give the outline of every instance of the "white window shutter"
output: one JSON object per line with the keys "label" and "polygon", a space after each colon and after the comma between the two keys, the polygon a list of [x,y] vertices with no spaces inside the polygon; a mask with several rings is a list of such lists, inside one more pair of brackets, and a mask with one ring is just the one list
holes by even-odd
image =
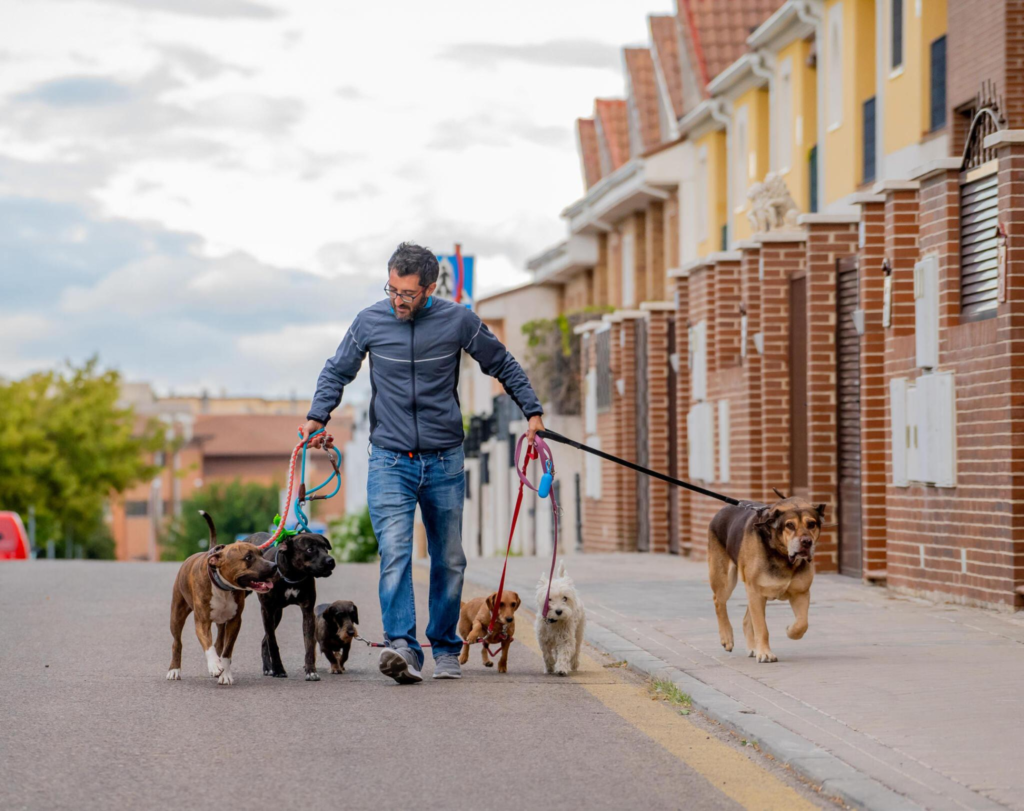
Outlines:
{"label": "white window shutter", "polygon": [[705,321],[700,321],[693,330],[691,349],[693,360],[693,365],[691,370],[692,378],[691,383],[693,398],[698,401],[705,401],[707,394],[707,330]]}
{"label": "white window shutter", "polygon": [[718,426],[719,448],[719,482],[726,483],[730,482],[730,416],[729,401],[724,399],[718,402]]}
{"label": "white window shutter", "polygon": [[[601,477],[601,458],[592,454],[586,453],[585,469],[586,477],[586,494],[590,499],[600,500],[602,496]],[[601,442],[599,434],[587,438],[586,444],[598,450],[601,450]]]}
{"label": "white window shutter", "polygon": [[585,422],[585,430],[587,434],[595,434],[597,431],[597,372],[595,368],[590,368],[587,373],[586,379]]}
{"label": "white window shutter", "polygon": [[632,233],[626,233],[622,240],[621,270],[622,276],[622,308],[632,308],[635,304],[635,288],[634,237]]}
{"label": "white window shutter", "polygon": [[688,468],[688,475],[691,480],[699,477],[699,466],[697,461],[699,450],[699,443],[697,421],[697,411],[700,406],[694,406],[687,413]]}
{"label": "white window shutter", "polygon": [[905,378],[892,378],[890,382],[890,413],[891,435],[892,471],[892,485],[897,486],[908,486],[907,455],[907,382]]}
{"label": "white window shutter", "polygon": [[938,257],[933,255],[926,257],[915,265],[914,274],[916,362],[917,367],[932,368],[938,366],[938,346],[939,342],[938,319],[938,290],[939,280]]}

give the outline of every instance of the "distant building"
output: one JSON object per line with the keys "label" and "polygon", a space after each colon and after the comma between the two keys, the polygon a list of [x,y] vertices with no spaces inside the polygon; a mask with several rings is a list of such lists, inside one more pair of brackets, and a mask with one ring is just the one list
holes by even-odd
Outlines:
{"label": "distant building", "polygon": [[[286,485],[289,461],[309,403],[296,400],[267,400],[262,398],[156,397],[147,383],[125,384],[120,405],[133,407],[140,422],[156,417],[167,425],[168,438],[177,437],[182,443],[178,451],[167,456],[158,452],[149,459],[161,470],[152,480],[139,484],[111,500],[109,518],[117,560],[159,560],[158,538],[169,520],[180,514],[182,502],[207,483],[237,481],[276,484],[283,490]],[[346,406],[335,412],[330,427],[339,448],[344,448],[351,437],[353,408]],[[342,490],[335,498],[317,504],[313,511],[317,518],[328,519],[344,514],[346,489],[343,470]],[[325,455],[317,450],[308,460],[306,482],[315,484],[329,476],[330,467]],[[267,524],[274,516],[265,516]]]}

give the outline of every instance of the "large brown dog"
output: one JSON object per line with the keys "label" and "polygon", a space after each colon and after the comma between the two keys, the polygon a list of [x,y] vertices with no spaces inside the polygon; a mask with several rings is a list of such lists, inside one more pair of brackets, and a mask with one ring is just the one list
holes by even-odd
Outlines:
{"label": "large brown dog", "polygon": [[461,609],[458,630],[464,642],[459,660],[462,665],[468,661],[470,644],[482,639],[482,661],[487,668],[493,666],[488,651],[488,644],[501,644],[501,654],[498,665],[498,673],[507,673],[508,650],[514,637],[515,627],[514,615],[521,602],[518,594],[513,591],[503,590],[495,627],[492,633],[487,632],[494,610],[497,592],[493,593],[486,598],[477,598],[461,603]]}
{"label": "large brown dog", "polygon": [[[210,550],[190,556],[182,565],[175,580],[171,608],[172,658],[166,679],[180,680],[182,642],[181,633],[188,615],[193,612],[197,637],[205,652],[210,675],[218,678],[220,684],[232,684],[231,659],[234,644],[241,626],[241,617],[249,591],[266,592],[272,587],[269,581],[275,570],[274,564],[265,560],[257,546],[246,543],[216,545],[216,532],[212,519],[200,510],[210,529]],[[211,624],[217,624],[218,634],[214,645]]]}
{"label": "large brown dog", "polygon": [[801,498],[787,498],[769,506],[752,503],[725,507],[716,514],[709,526],[708,557],[710,578],[722,644],[726,651],[733,651],[734,637],[726,606],[739,578],[745,583],[749,606],[742,622],[749,656],[756,656],[759,663],[776,662],[777,658],[770,649],[765,610],[767,600],[789,599],[796,621],[787,628],[787,635],[794,640],[802,638],[808,627],[809,593],[814,576],[813,555],[826,505],[814,505]]}

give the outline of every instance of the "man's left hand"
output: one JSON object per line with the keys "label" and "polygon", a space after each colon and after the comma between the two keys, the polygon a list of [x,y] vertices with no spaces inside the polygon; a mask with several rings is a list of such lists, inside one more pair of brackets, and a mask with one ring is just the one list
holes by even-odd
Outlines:
{"label": "man's left hand", "polygon": [[541,415],[536,415],[529,418],[528,429],[527,433],[528,447],[532,447],[533,446],[536,433],[545,429]]}

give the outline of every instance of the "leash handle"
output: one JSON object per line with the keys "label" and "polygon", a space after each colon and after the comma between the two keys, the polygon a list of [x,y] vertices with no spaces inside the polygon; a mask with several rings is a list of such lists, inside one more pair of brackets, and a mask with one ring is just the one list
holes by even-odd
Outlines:
{"label": "leash handle", "polygon": [[591,447],[550,430],[544,429],[537,434],[551,440],[564,444],[662,481],[715,499],[738,507],[742,501],[658,472]]}

